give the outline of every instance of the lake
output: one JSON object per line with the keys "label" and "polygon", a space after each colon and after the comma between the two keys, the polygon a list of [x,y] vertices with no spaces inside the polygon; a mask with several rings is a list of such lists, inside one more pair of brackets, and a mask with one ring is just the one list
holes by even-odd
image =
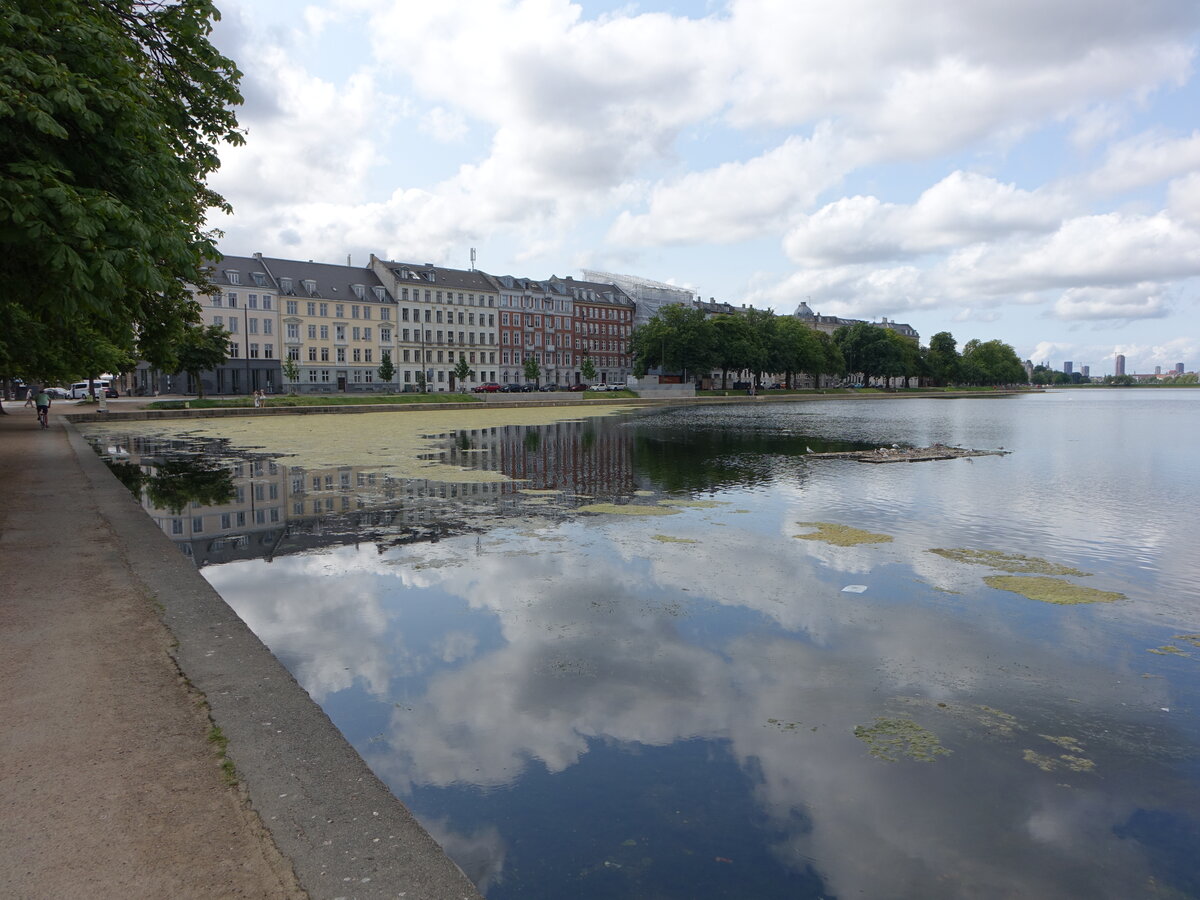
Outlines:
{"label": "lake", "polygon": [[[751,403],[637,411],[567,422],[525,413],[519,425],[479,419],[450,428],[424,412],[418,441],[402,413],[80,426],[141,493],[152,515],[489,898],[895,897],[899,898],[1200,896],[1200,592],[1198,585],[1200,390],[1071,390],[1011,397]],[[934,443],[1010,453],[971,459],[878,465],[814,457],[818,452]],[[133,470],[169,472],[172,464],[228,478],[229,495],[147,486]]]}

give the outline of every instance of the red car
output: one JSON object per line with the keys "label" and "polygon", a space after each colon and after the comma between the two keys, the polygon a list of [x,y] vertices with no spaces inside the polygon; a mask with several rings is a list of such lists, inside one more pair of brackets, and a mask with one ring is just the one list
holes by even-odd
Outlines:
{"label": "red car", "polygon": [[588,390],[588,385],[580,383],[570,385],[567,389],[568,391],[577,392],[582,392]]}
{"label": "red car", "polygon": [[473,392],[478,393],[489,393],[500,392],[502,388],[499,383],[491,382],[483,383],[473,388]]}

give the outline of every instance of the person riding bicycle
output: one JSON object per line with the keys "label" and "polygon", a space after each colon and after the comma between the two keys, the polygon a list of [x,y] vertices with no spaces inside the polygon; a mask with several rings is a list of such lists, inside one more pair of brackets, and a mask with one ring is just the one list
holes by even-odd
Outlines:
{"label": "person riding bicycle", "polygon": [[48,426],[48,413],[51,402],[51,397],[43,387],[36,396],[35,401],[38,418],[44,428]]}

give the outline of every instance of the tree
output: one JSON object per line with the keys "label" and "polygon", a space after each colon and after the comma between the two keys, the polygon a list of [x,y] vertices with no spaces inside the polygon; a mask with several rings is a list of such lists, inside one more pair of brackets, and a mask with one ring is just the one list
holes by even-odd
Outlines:
{"label": "tree", "polygon": [[824,359],[824,354],[813,330],[794,317],[786,316],[777,319],[773,344],[769,356],[769,370],[784,374],[787,387],[794,386],[794,376],[798,373],[810,373],[816,376],[819,372]]}
{"label": "tree", "polygon": [[452,372],[454,375],[460,389],[462,388],[462,384],[469,378],[473,378],[475,374],[468,364],[467,359],[465,355],[460,354],[459,358]]}
{"label": "tree", "polygon": [[996,385],[1026,383],[1026,373],[1015,351],[1010,345],[998,340],[983,342],[973,340],[964,345],[962,364],[969,377],[968,383]]}
{"label": "tree", "polygon": [[530,354],[524,361],[523,369],[525,377],[527,381],[537,383],[540,378],[541,372],[540,366],[535,355]]}
{"label": "tree", "polygon": [[[386,384],[390,384],[392,382],[396,372],[394,365],[391,358],[390,351],[384,350],[381,354],[380,363],[378,370],[378,374],[381,381]],[[287,374],[285,369],[285,375]]]}
{"label": "tree", "polygon": [[749,323],[742,315],[720,315],[713,318],[711,322],[714,337],[715,363],[722,371],[722,390],[727,389],[728,375],[730,371],[739,371],[750,368],[755,365],[757,358],[756,347]]}
{"label": "tree", "polygon": [[[285,358],[281,366],[281,372],[284,377],[291,385],[291,393],[295,394],[296,388],[296,383],[300,376],[300,369],[295,359],[288,355]],[[384,354],[386,357],[386,350]]]}
{"label": "tree", "polygon": [[179,362],[179,370],[187,372],[196,388],[198,398],[204,398],[203,385],[200,374],[205,371],[213,370],[226,361],[229,353],[229,334],[222,326],[213,325],[209,326],[190,326],[185,329],[182,337],[178,344],[177,355]]}
{"label": "tree", "polygon": [[590,356],[585,356],[580,367],[580,373],[585,380],[589,382],[594,382],[598,374],[593,361]]}
{"label": "tree", "polygon": [[931,336],[927,358],[930,370],[930,374],[944,385],[948,385],[954,383],[958,380],[960,359],[957,350],[956,341],[950,333],[943,331]]}
{"label": "tree", "polygon": [[891,377],[905,374],[903,348],[891,336],[904,340],[889,329],[863,322],[847,326],[842,326],[834,332],[833,339],[842,353],[847,371],[851,373],[861,373],[867,381],[873,377]]}
{"label": "tree", "polygon": [[661,308],[649,322],[635,329],[630,341],[631,350],[635,356],[635,371],[644,374],[650,367],[659,366],[666,370],[697,373],[711,371],[717,360],[716,341],[714,327],[701,310],[676,303]]}
{"label": "tree", "polygon": [[218,53],[207,39],[218,13],[210,0],[159,3],[146,0],[0,0],[0,175],[0,372],[55,380],[91,374],[98,363],[87,350],[82,359],[63,348],[91,346],[107,354],[137,355],[161,370],[176,371],[184,328],[200,318],[186,285],[204,285],[203,260],[218,257],[213,234],[203,230],[207,208],[229,209],[224,200],[206,186],[206,178],[219,167],[218,145],[242,142],[233,107],[241,102],[236,65]]}

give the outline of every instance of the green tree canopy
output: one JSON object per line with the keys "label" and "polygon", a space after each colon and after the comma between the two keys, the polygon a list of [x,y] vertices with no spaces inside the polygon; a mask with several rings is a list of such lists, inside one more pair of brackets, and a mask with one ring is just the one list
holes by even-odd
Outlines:
{"label": "green tree canopy", "polygon": [[907,357],[904,343],[912,343],[889,329],[863,322],[838,328],[832,338],[842,353],[846,370],[851,373],[861,373],[865,378],[878,377],[896,377],[916,373],[908,371],[914,360]]}
{"label": "green tree canopy", "polygon": [[474,376],[474,372],[470,367],[465,354],[460,354],[458,361],[452,371],[457,381],[457,386],[461,389],[466,380]]}
{"label": "green tree canopy", "polygon": [[228,357],[230,335],[222,326],[186,326],[177,346],[177,354],[179,362],[179,369],[190,376],[196,388],[198,397],[203,398],[203,383],[200,376],[202,372],[212,370],[225,362]]}
{"label": "green tree canopy", "polygon": [[199,318],[186,286],[204,284],[203,259],[218,257],[212,234],[203,230],[206,208],[229,209],[223,199],[206,186],[206,178],[218,168],[219,144],[241,142],[233,107],[240,103],[238,70],[207,39],[218,13],[210,0],[178,0],[169,4],[139,0],[0,0],[0,263],[0,374],[63,380],[111,368],[86,350],[141,356],[159,369],[174,370],[183,327]]}
{"label": "green tree canopy", "polygon": [[943,384],[952,384],[958,380],[960,359],[958,354],[956,342],[951,333],[943,331],[933,335],[930,341],[927,359],[931,375]]}
{"label": "green tree canopy", "polygon": [[968,383],[993,385],[1025,383],[1027,379],[1025,370],[1015,351],[1010,345],[998,340],[983,342],[973,340],[964,345],[962,361]]}
{"label": "green tree canopy", "polygon": [[596,378],[598,374],[593,361],[590,356],[585,356],[580,366],[580,373],[583,379],[589,382],[593,382]]}
{"label": "green tree canopy", "polygon": [[524,359],[523,370],[525,377],[527,381],[536,383],[540,378],[541,372],[541,368],[535,355],[531,354]]}
{"label": "green tree canopy", "polygon": [[[385,350],[381,352],[380,360],[380,364],[378,368],[378,374],[381,381],[387,384],[392,382],[396,372],[391,356],[390,351]],[[286,368],[284,374],[287,375]]]}
{"label": "green tree canopy", "polygon": [[708,372],[717,364],[717,347],[714,326],[700,309],[677,304],[672,304],[661,308],[649,322],[634,330],[631,340],[631,349],[636,359],[636,370],[644,373],[649,367],[662,366],[665,370],[692,374]]}

